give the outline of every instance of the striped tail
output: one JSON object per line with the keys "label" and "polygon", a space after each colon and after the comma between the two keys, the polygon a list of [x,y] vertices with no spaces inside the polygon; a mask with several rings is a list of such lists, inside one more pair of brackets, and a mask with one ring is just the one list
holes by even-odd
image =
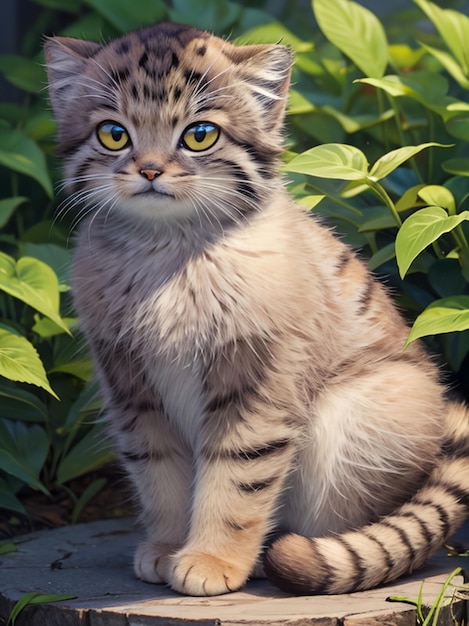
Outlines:
{"label": "striped tail", "polygon": [[266,573],[271,582],[286,591],[296,594],[339,594],[372,588],[391,581],[422,566],[430,555],[439,548],[469,515],[469,411],[461,405],[450,404],[447,420],[447,434],[437,464],[422,487],[410,501],[379,521],[342,534],[316,538],[308,538],[293,534],[286,534],[277,539],[267,551],[264,565]]}

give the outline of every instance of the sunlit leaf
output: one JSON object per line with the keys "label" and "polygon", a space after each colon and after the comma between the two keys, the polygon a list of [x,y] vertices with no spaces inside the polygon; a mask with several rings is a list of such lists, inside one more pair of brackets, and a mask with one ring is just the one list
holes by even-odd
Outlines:
{"label": "sunlit leaf", "polygon": [[67,326],[63,321],[59,312],[59,288],[57,277],[53,270],[46,264],[39,260],[29,257],[22,257],[16,262],[12,257],[0,252],[0,289],[21,300],[49,318],[66,332],[70,332]]}
{"label": "sunlit leaf", "polygon": [[434,3],[427,0],[413,0],[427,16],[431,20],[449,49],[457,60],[466,75],[469,73],[469,18],[462,13],[449,9],[443,9]]}
{"label": "sunlit leaf", "polygon": [[469,221],[469,211],[464,211],[457,215],[450,216],[443,208],[436,206],[421,209],[411,215],[405,220],[397,234],[396,241],[396,255],[401,277],[403,278],[407,272],[413,260],[429,245],[434,242],[443,234],[449,232],[465,221]]}
{"label": "sunlit leaf", "polygon": [[427,44],[420,42],[420,45],[429,53],[436,58],[454,79],[465,89],[469,88],[469,80],[459,63],[447,52],[431,46]]}
{"label": "sunlit leaf", "polygon": [[419,197],[428,205],[438,206],[447,209],[449,214],[454,214],[456,210],[456,203],[452,192],[446,187],[439,185],[428,185],[421,188],[418,192]]}
{"label": "sunlit leaf", "polygon": [[376,161],[371,169],[369,176],[374,180],[379,180],[387,176],[405,162],[423,150],[430,147],[446,147],[441,144],[430,142],[414,146],[405,146],[391,151],[384,155]]}
{"label": "sunlit leaf", "polygon": [[41,360],[33,345],[25,338],[0,329],[0,375],[10,380],[15,381],[28,383],[43,388],[56,398],[57,396],[50,386]]}
{"label": "sunlit leaf", "polygon": [[453,332],[463,331],[469,329],[469,296],[453,296],[433,301],[417,318],[409,334],[406,345],[419,338],[425,336]]}
{"label": "sunlit leaf", "polygon": [[340,50],[351,59],[360,70],[367,76],[379,78],[383,76],[388,62],[388,45],[385,32],[381,23],[373,13],[361,5],[350,0],[313,0],[313,9],[319,26],[327,38]]}
{"label": "sunlit leaf", "polygon": [[346,144],[336,144],[332,143],[323,145],[317,146],[299,155],[283,166],[284,171],[296,172],[329,179],[357,180],[366,179],[368,171],[368,162],[363,152],[357,148]]}

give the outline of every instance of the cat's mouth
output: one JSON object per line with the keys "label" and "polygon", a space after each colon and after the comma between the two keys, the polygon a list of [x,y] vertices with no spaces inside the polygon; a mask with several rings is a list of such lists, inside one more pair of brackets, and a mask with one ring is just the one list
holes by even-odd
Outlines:
{"label": "cat's mouth", "polygon": [[135,192],[134,197],[146,197],[157,198],[158,196],[169,197],[174,198],[174,194],[168,192],[163,190],[150,188],[152,189],[147,189],[136,193]]}

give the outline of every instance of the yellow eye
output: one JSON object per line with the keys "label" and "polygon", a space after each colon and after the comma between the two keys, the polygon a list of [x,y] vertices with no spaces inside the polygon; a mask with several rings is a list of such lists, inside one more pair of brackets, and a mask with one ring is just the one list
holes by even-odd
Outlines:
{"label": "yellow eye", "polygon": [[214,124],[207,122],[201,122],[190,126],[183,132],[181,139],[181,144],[187,149],[191,151],[203,151],[212,147],[218,139],[220,134],[220,128]]}
{"label": "yellow eye", "polygon": [[107,149],[114,151],[118,151],[127,147],[130,143],[130,138],[128,133],[123,126],[116,122],[106,121],[98,125],[97,130],[97,135],[100,142]]}

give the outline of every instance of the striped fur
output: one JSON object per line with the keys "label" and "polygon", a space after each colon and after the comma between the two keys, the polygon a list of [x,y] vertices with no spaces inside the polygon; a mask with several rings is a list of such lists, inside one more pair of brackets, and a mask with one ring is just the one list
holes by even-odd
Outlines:
{"label": "striped fur", "polygon": [[[465,406],[448,402],[437,369],[417,342],[402,351],[409,330],[384,290],[354,253],[327,229],[292,202],[277,169],[292,53],[284,46],[236,46],[191,27],[163,24],[102,44],[53,37],[46,44],[51,101],[58,121],[59,149],[64,158],[66,199],[61,212],[77,209],[78,230],[73,273],[74,300],[90,345],[103,396],[105,416],[118,453],[134,484],[147,537],[135,554],[135,573],[145,581],[170,584],[176,591],[196,595],[220,594],[240,588],[250,576],[261,575],[263,552],[266,574],[278,585],[296,593],[339,593],[376,586],[421,566],[467,516],[469,505],[469,412]],[[215,141],[201,151],[192,151],[184,141],[186,129],[204,122],[221,130]],[[125,129],[129,141],[113,151],[100,142],[97,127],[112,121],[117,140]]]}

